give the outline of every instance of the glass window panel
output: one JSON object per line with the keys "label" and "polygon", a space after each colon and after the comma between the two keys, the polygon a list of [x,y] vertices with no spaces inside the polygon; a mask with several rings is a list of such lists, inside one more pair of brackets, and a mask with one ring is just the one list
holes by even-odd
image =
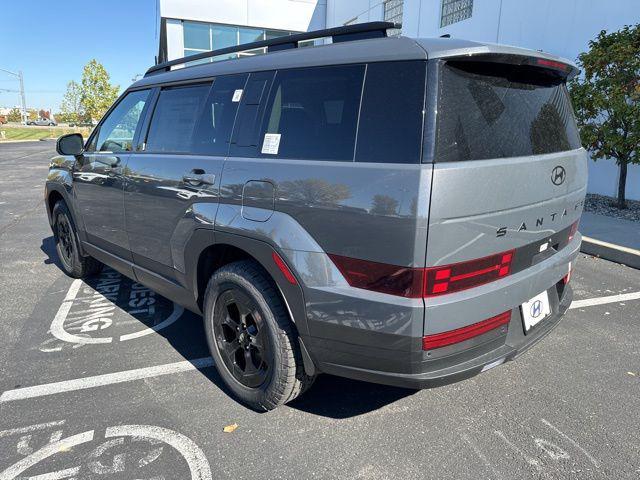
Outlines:
{"label": "glass window panel", "polygon": [[210,89],[210,85],[199,85],[195,86],[165,89],[161,91],[152,118],[147,139],[147,150],[153,152],[189,152],[192,136],[199,112]]}
{"label": "glass window panel", "polygon": [[212,25],[212,38],[213,44],[212,49],[216,50],[217,49],[225,48],[237,45],[237,27],[229,26],[216,25]]}
{"label": "glass window panel", "polygon": [[[187,66],[191,66],[206,63],[210,63],[212,59],[206,58],[204,59],[203,59],[191,61],[185,64]],[[184,51],[184,55],[185,57],[190,56],[202,53],[208,50],[195,50],[185,49]]]}
{"label": "glass window panel", "polygon": [[356,129],[364,71],[362,64],[336,67],[319,67],[278,71],[272,88],[266,118],[266,133],[281,134],[277,157],[288,158],[353,161],[353,157]]}
{"label": "glass window panel", "polygon": [[202,49],[207,50],[211,49],[210,40],[210,25],[201,23],[183,21],[184,39],[184,49]]}
{"label": "glass window panel", "polygon": [[120,152],[132,150],[132,141],[143,109],[149,94],[148,90],[142,91],[135,91],[128,94],[115,108],[103,122],[99,128],[96,144],[98,151]]}
{"label": "glass window panel", "polygon": [[450,161],[506,158],[553,153],[580,148],[580,139],[573,115],[569,95],[562,79],[546,74],[544,69],[487,62],[449,61],[443,68],[438,105],[438,120],[437,153],[438,161]]}
{"label": "glass window panel", "polygon": [[423,116],[426,65],[422,61],[402,61],[400,62],[385,62],[368,64],[361,109],[356,152],[356,161],[361,162],[392,163],[420,163],[420,158]]}
{"label": "glass window panel", "polygon": [[229,143],[237,109],[240,103],[233,101],[234,92],[239,89],[243,89],[248,75],[241,75],[220,77],[215,80],[208,99],[206,103],[194,135],[193,148],[194,153],[214,155],[226,155],[229,148]]}
{"label": "glass window panel", "polygon": [[239,44],[244,44],[264,40],[264,30],[260,29],[248,28],[239,28]]}
{"label": "glass window panel", "polygon": [[473,0],[442,0],[440,27],[441,28],[466,19],[472,17],[473,4]]}
{"label": "glass window panel", "polygon": [[265,32],[266,40],[268,40],[291,34],[292,33],[287,31],[273,30],[266,30]]}

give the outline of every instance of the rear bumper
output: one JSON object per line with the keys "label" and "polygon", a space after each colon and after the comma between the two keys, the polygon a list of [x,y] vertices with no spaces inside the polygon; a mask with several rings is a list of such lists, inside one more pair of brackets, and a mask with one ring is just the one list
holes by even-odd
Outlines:
{"label": "rear bumper", "polygon": [[401,373],[369,369],[330,363],[323,363],[320,368],[322,372],[359,380],[407,388],[417,389],[434,387],[448,384],[470,378],[482,372],[506,362],[513,360],[536,344],[552,331],[559,323],[572,301],[573,295],[571,288],[567,285],[560,293],[558,285],[548,290],[554,313],[525,335],[519,306],[513,310],[511,320],[507,334],[500,336],[489,342],[497,347],[476,356],[469,357],[470,350],[465,351],[467,359],[461,360],[459,355],[453,355],[448,359],[441,359],[436,362],[432,361],[425,361],[417,373]]}

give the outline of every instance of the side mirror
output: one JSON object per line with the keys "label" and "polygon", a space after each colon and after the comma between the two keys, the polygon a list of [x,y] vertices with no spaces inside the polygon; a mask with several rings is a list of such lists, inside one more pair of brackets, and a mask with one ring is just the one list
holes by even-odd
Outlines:
{"label": "side mirror", "polygon": [[71,155],[76,156],[81,155],[84,151],[84,141],[82,135],[78,133],[74,133],[60,136],[56,143],[56,150],[58,154],[63,155]]}

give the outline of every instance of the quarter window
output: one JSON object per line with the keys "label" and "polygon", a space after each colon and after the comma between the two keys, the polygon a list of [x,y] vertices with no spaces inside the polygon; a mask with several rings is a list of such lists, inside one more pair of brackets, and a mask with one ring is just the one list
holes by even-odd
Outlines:
{"label": "quarter window", "polygon": [[354,150],[361,93],[365,67],[361,65],[350,65],[335,67],[321,67],[278,71],[272,87],[265,117],[265,123],[259,148],[265,156],[319,160],[352,161]]}
{"label": "quarter window", "polygon": [[112,152],[124,152],[131,151],[133,146],[133,139],[145,104],[149,94],[149,90],[135,91],[126,95],[100,125],[98,133],[89,150],[105,151]]}
{"label": "quarter window", "polygon": [[169,152],[174,153],[189,152],[192,138],[198,117],[210,88],[210,84],[193,86],[171,88],[162,90],[158,99],[149,128],[145,150],[153,152]]}
{"label": "quarter window", "polygon": [[386,62],[369,64],[367,68],[361,111],[356,152],[356,161],[361,162],[391,163],[419,163],[420,159],[424,102],[426,63],[418,61],[405,61],[401,62]]}

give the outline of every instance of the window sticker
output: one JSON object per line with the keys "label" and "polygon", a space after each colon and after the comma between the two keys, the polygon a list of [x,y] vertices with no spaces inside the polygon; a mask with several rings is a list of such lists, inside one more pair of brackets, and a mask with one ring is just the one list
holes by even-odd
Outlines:
{"label": "window sticker", "polygon": [[271,154],[275,155],[278,154],[279,147],[281,136],[281,134],[276,134],[268,133],[265,134],[262,148],[261,152],[264,154]]}
{"label": "window sticker", "polygon": [[242,98],[243,90],[241,89],[236,89],[234,92],[232,99],[232,102],[240,102],[241,98]]}

